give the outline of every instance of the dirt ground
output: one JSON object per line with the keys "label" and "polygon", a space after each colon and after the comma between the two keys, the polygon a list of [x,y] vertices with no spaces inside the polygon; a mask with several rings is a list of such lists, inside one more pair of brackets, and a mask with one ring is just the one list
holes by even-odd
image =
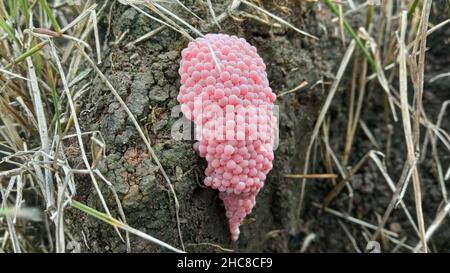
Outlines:
{"label": "dirt ground", "polygon": [[[346,252],[365,251],[366,241],[361,227],[322,210],[312,203],[321,203],[333,187],[329,180],[308,180],[301,216],[298,212],[301,184],[299,180],[287,179],[282,175],[301,172],[306,148],[319,111],[329,86],[321,84],[280,97],[276,102],[280,107],[280,143],[275,155],[274,167],[268,176],[266,185],[258,195],[256,206],[241,227],[240,239],[235,243],[230,242],[227,222],[223,206],[217,192],[202,186],[206,161],[195,154],[192,148],[193,141],[175,141],[170,136],[171,125],[180,118],[171,116],[171,109],[177,105],[176,97],[180,86],[177,73],[181,51],[189,41],[180,34],[166,28],[149,39],[132,46],[125,45],[160,25],[131,8],[116,3],[111,9],[113,26],[106,20],[99,23],[106,42],[106,59],[101,68],[147,132],[157,155],[173,184],[179,200],[181,230],[186,250],[190,252],[221,252],[220,247],[245,252],[299,252],[307,239],[313,238],[306,252]],[[166,183],[125,113],[99,78],[92,76],[96,88],[84,97],[80,117],[83,130],[99,130],[105,139],[107,156],[99,168],[113,184],[121,201],[129,225],[180,248],[173,198]],[[295,87],[304,81],[311,83],[333,81],[344,51],[338,34],[325,32],[323,26],[333,23],[329,20],[332,16],[327,8],[302,1],[289,1],[284,10],[268,0],[264,8],[279,14],[301,29],[319,37],[321,41],[315,41],[285,27],[276,28],[250,18],[239,21],[230,17],[221,23],[221,31],[214,25],[206,26],[194,21],[189,22],[205,32],[217,32],[239,35],[256,47],[266,64],[270,85],[277,94]],[[354,191],[351,200],[345,189],[329,206],[333,209],[374,224],[384,212],[393,194],[374,164],[366,164],[350,181]],[[67,222],[75,239],[82,243],[82,251],[99,252],[126,252],[126,244],[120,240],[113,228],[75,210],[70,210]],[[344,78],[331,108],[330,142],[334,151],[342,151],[345,134],[349,79]],[[385,100],[380,99],[381,87],[367,90],[371,106],[364,109],[361,116],[374,133],[381,150],[385,150],[386,136]],[[430,161],[420,162],[423,187],[425,223],[430,224],[441,205],[442,198],[434,174],[434,164]],[[450,66],[448,54],[450,31],[448,27],[430,37],[426,71],[427,79]],[[450,81],[446,78],[425,85],[424,102],[428,117],[435,122],[442,102],[450,98]],[[392,139],[392,150],[386,161],[387,168],[395,182],[399,179],[406,153],[401,132]],[[395,209],[385,227],[400,234],[411,245],[416,245],[417,237],[401,209]],[[102,207],[88,178],[81,177],[76,198],[92,207]],[[373,145],[359,129],[348,164],[355,164]],[[450,240],[449,224],[443,224],[430,243],[431,250],[450,251]],[[131,235],[132,252],[157,252],[165,250]],[[207,16],[207,6],[198,5],[197,1],[185,1],[187,6],[203,17]],[[114,197],[106,186],[102,190],[111,209],[115,207]],[[396,245],[383,240],[382,251],[391,252]],[[414,204],[411,185],[405,197],[405,203]],[[74,156],[71,161],[74,166],[83,165],[78,156]],[[394,131],[402,131],[401,124],[390,121]],[[317,159],[315,172],[326,172]],[[441,22],[441,18],[433,13],[429,21]],[[448,166],[450,158],[443,156],[443,166]],[[445,118],[443,128],[450,129],[450,122]],[[177,12],[190,18],[183,9],[177,8]],[[414,205],[408,205],[409,211],[414,215]],[[218,11],[225,6],[216,3]],[[113,215],[118,217],[118,211],[112,211]]]}
{"label": "dirt ground", "polygon": [[[333,209],[374,224],[378,223],[392,197],[392,193],[379,170],[372,164],[367,164],[350,180],[354,193],[349,206],[349,194],[344,190],[330,206]],[[304,230],[296,237],[301,241],[308,233],[315,233],[318,237],[308,250],[314,252],[356,252],[355,244],[363,252],[366,246],[366,241],[362,234],[362,229],[353,224],[346,223],[344,220],[321,211],[310,205],[306,205],[303,218]],[[424,96],[424,108],[429,119],[436,121],[443,102],[450,99],[449,87],[450,82],[448,77],[440,79],[430,83],[430,79],[450,67],[450,59],[447,53],[450,45],[450,27],[445,27],[429,37],[427,44],[429,49],[426,56]],[[392,149],[385,162],[387,170],[394,182],[398,182],[401,175],[406,153],[402,124],[391,120],[384,100],[380,99],[381,88],[373,88],[368,90],[370,103],[362,112],[362,117],[372,132],[382,151],[386,150],[388,133],[385,123],[392,124],[392,128],[395,133],[392,139]],[[437,213],[442,207],[442,194],[436,178],[436,163],[429,159],[431,151],[427,149],[428,158],[418,162],[421,170],[422,193],[425,225],[429,226],[435,218]],[[343,84],[342,91],[333,102],[332,115],[336,117],[331,121],[330,138],[336,137],[342,140],[331,141],[334,151],[342,151],[343,147],[347,117],[348,94],[345,90],[347,84]],[[417,243],[417,235],[401,208],[394,210],[386,225],[388,229],[400,233],[400,238],[414,247]],[[429,244],[430,250],[434,252],[450,252],[449,235],[449,222],[444,221]],[[374,146],[360,129],[349,160],[350,167],[355,164]],[[316,202],[320,203],[322,199],[332,188],[329,183],[311,182],[311,186],[306,194],[307,203]],[[406,192],[405,199],[406,206],[415,220],[415,212],[413,190],[411,185]],[[430,23],[436,24],[443,21],[446,15],[443,10],[433,9],[430,16]],[[397,249],[395,244],[386,240],[382,240],[382,252],[396,251],[401,252],[408,250],[402,248]],[[450,158],[445,152],[442,144],[438,145],[438,150],[442,151],[441,158],[443,166],[448,166]],[[450,122],[449,118],[443,118],[443,128],[447,131],[450,127]],[[354,245],[350,240],[347,231],[356,240]],[[421,130],[421,140],[425,138],[425,131]],[[408,87],[413,89],[411,82]]]}

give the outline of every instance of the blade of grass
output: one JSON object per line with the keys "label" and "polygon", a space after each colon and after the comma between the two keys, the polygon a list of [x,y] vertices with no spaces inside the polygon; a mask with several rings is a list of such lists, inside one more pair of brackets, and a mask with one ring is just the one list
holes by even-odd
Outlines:
{"label": "blade of grass", "polygon": [[46,0],[39,0],[40,7],[41,6],[44,10],[44,11],[50,20],[56,32],[60,33],[61,32],[61,28],[55,17]]}
{"label": "blade of grass", "polygon": [[72,200],[71,205],[75,208],[95,218],[115,227],[122,229],[130,233],[152,242],[158,245],[174,252],[181,253],[185,252],[172,246],[152,236],[131,227],[112,217],[108,215],[98,211],[75,200]]}
{"label": "blade of grass", "polygon": [[419,0],[414,0],[414,1],[408,9],[408,12],[407,15],[409,19],[413,14],[415,12],[415,8],[416,9],[419,2]]}
{"label": "blade of grass", "polygon": [[293,29],[299,33],[303,35],[311,38],[316,40],[320,40],[317,37],[299,29],[290,23],[280,17],[277,16],[258,6],[252,3],[245,0],[242,0],[241,2],[246,5],[251,7],[269,16],[283,24]]}
{"label": "blade of grass", "polygon": [[[373,71],[376,71],[376,65],[370,53],[361,40],[355,32],[351,26],[345,18],[343,18],[344,27],[351,36],[358,46],[362,51]],[[339,10],[338,9],[332,1],[333,0],[325,0],[325,2],[336,16],[340,16]]]}
{"label": "blade of grass", "polygon": [[[52,51],[53,57],[56,63],[63,86],[64,92],[67,98],[70,110],[71,117],[73,118],[73,122],[77,133],[77,138],[81,154],[82,159],[85,166],[89,171],[89,175],[96,191],[101,201],[103,207],[107,214],[111,216],[109,209],[98,185],[97,181],[91,168],[91,166],[87,157],[83,142],[81,135],[81,130],[79,124],[76,110],[74,102],[70,91],[68,85],[65,74],[58,56],[56,50],[54,43],[50,40],[49,40]],[[118,234],[122,239],[120,232],[116,230]]]}
{"label": "blade of grass", "polygon": [[[324,209],[324,211],[339,217],[352,223],[357,224],[370,229],[375,230],[378,228],[377,226],[366,222],[362,220],[348,215],[335,210],[330,208],[324,208],[319,204],[312,202],[313,206],[318,207],[316,208]],[[398,234],[394,232],[384,229],[383,228],[383,232],[389,236],[397,238]]]}
{"label": "blade of grass", "polygon": [[208,4],[209,11],[214,22],[219,29],[221,29],[221,28],[218,21],[214,10],[212,5],[211,0],[207,0],[207,4]]}
{"label": "blade of grass", "polygon": [[100,64],[102,61],[101,51],[99,34],[98,32],[97,15],[95,10],[92,10],[91,13],[91,18],[94,31],[94,35],[96,48],[97,56],[97,64]]}
{"label": "blade of grass", "polygon": [[[307,174],[309,165],[309,161],[311,150],[314,144],[317,137],[323,121],[330,106],[332,102],[341,80],[349,62],[353,54],[355,47],[355,42],[356,41],[352,40],[343,57],[334,81],[331,87],[327,97],[321,110],[318,117],[310,139],[309,144],[306,151],[305,160],[303,170],[303,174]],[[306,179],[304,177],[302,180],[300,196],[297,215],[301,215],[305,190],[306,183]]]}
{"label": "blade of grass", "polygon": [[3,16],[0,16],[0,28],[2,28],[9,36],[13,41],[17,41],[17,38],[14,33],[14,29],[4,20]]}
{"label": "blade of grass", "polygon": [[[38,77],[31,57],[29,55],[26,59],[28,69],[29,79],[30,79],[29,83],[31,95],[33,100],[33,104],[38,124],[38,130],[40,139],[41,149],[44,153],[49,154],[50,150],[50,140],[48,134],[48,129],[44,106],[44,104],[41,97],[41,93],[38,82]],[[53,180],[52,175],[48,168],[44,169],[45,178],[44,183],[46,204],[47,209],[53,210],[55,206],[55,199],[53,193]],[[32,39],[31,35],[27,43],[30,44]],[[44,156],[42,159],[47,160]]]}
{"label": "blade of grass", "polygon": [[[408,160],[411,162],[415,162],[416,158],[410,118],[407,89],[407,73],[406,62],[407,54],[406,50],[405,39],[407,24],[407,12],[403,10],[401,20],[400,42],[399,59],[399,75],[400,97],[402,118],[405,138],[408,154]],[[415,165],[413,168],[413,183],[416,206],[417,219],[420,233],[420,239],[423,245],[424,252],[427,252],[427,244],[425,238],[425,226],[423,216],[421,194],[419,173]]]}

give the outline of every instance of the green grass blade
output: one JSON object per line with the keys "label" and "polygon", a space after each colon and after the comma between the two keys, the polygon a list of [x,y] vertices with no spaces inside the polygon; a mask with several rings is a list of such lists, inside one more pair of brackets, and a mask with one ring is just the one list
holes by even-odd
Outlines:
{"label": "green grass blade", "polygon": [[5,70],[6,69],[12,68],[13,64],[17,64],[23,62],[27,57],[31,56],[42,49],[48,42],[48,40],[45,41],[40,43],[29,49],[29,50],[22,54],[14,60],[14,62],[9,64],[5,66]]}
{"label": "green grass blade", "polygon": [[[376,65],[370,53],[361,40],[357,35],[351,26],[345,18],[343,19],[344,27],[350,35],[355,41],[357,45],[362,51],[366,58],[373,71],[376,71]],[[325,2],[329,7],[335,15],[339,17],[340,15],[339,11],[335,5],[331,0],[325,0]]]}
{"label": "green grass blade", "polygon": [[44,10],[51,22],[53,27],[54,27],[55,31],[59,33],[61,32],[61,29],[52,11],[48,5],[46,0],[39,0],[39,3],[40,5]]}
{"label": "green grass blade", "polygon": [[411,5],[408,10],[408,18],[410,18],[413,14],[418,4],[419,0],[414,0],[414,1]]}
{"label": "green grass blade", "polygon": [[12,40],[16,41],[18,39],[15,37],[14,30],[4,19],[3,16],[0,16],[0,28],[1,28],[9,35]]}
{"label": "green grass blade", "polygon": [[22,10],[22,12],[25,16],[27,22],[29,21],[30,7],[28,1],[29,0],[20,0],[20,3],[19,3]]}

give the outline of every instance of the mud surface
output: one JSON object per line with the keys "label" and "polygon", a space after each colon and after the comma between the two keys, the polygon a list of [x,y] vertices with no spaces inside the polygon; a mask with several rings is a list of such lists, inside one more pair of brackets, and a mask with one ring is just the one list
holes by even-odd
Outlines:
{"label": "mud surface", "polygon": [[[367,85],[367,101],[360,117],[371,131],[380,147],[375,147],[361,128],[357,132],[348,165],[353,167],[370,149],[378,149],[387,155],[382,161],[395,184],[399,181],[407,154],[401,121],[394,122],[383,98],[381,87]],[[323,199],[333,188],[331,184],[311,181],[305,195],[307,204],[303,215],[304,227],[298,238],[302,241],[306,235],[313,233],[317,236],[307,251],[316,252],[348,252],[365,251],[368,240],[363,234],[373,235],[373,230],[361,227],[342,218],[331,216],[311,205],[313,202],[322,203]],[[392,197],[392,192],[375,163],[371,162],[364,165],[350,181],[353,191],[351,195],[345,188],[329,207],[342,213],[344,217],[351,216],[376,225],[385,212]],[[450,27],[446,27],[429,36],[427,43],[428,50],[426,56],[425,79],[423,103],[427,116],[432,122],[436,122],[443,103],[450,98],[449,90],[450,82],[449,77],[430,82],[433,77],[448,70],[450,59],[447,52],[450,44]],[[436,163],[431,158],[431,147],[420,155],[423,159],[418,161],[420,171],[424,217],[426,228],[430,225],[444,205],[442,201],[443,197],[439,183]],[[330,134],[332,150],[340,156],[344,148],[347,119],[350,83],[348,79],[342,85],[331,106]],[[393,210],[385,228],[399,234],[398,239],[413,247],[418,243],[418,236],[401,207]],[[429,251],[434,252],[450,252],[449,235],[450,225],[445,219],[429,243]],[[410,184],[405,194],[404,201],[409,212],[416,223],[416,216],[413,186]],[[411,251],[385,239],[381,239],[381,252],[407,252]],[[437,143],[437,148],[444,171],[449,167],[450,159],[442,143]],[[436,24],[445,20],[447,15],[440,10],[433,8],[430,17],[430,23]],[[390,152],[386,153],[389,139],[388,124],[392,126],[393,134]],[[450,119],[444,117],[442,124],[444,130],[450,130]],[[394,74],[394,86],[398,91],[398,74]],[[423,142],[427,131],[422,127],[420,140]],[[409,81],[408,86],[410,94],[413,94],[413,85]],[[447,180],[446,189],[450,189]],[[350,238],[355,239],[354,244]]]}
{"label": "mud surface", "polygon": [[[315,237],[307,251],[317,252],[356,251],[337,218],[313,206],[312,202],[320,203],[333,186],[327,181],[309,181],[301,218],[298,213],[300,181],[283,178],[284,173],[299,173],[302,168],[306,147],[323,99],[324,88],[321,84],[280,97],[276,102],[280,108],[280,143],[275,155],[274,167],[268,176],[267,183],[258,195],[256,206],[241,227],[240,239],[235,243],[230,243],[227,222],[223,206],[217,192],[202,186],[205,161],[197,156],[192,148],[193,141],[179,141],[171,139],[171,127],[180,118],[171,116],[172,108],[178,104],[176,98],[180,84],[177,73],[181,51],[189,41],[177,32],[166,28],[149,39],[132,46],[125,45],[160,25],[131,8],[116,3],[111,12],[111,27],[107,20],[101,22],[104,38],[108,41],[102,70],[146,131],[158,157],[174,186],[180,205],[181,230],[187,251],[196,252],[203,251],[212,252],[221,251],[216,245],[237,251],[298,252],[306,237],[313,233]],[[126,114],[105,85],[93,75],[95,88],[85,96],[81,111],[81,121],[84,131],[99,130],[106,143],[106,158],[100,163],[100,170],[116,189],[129,225],[180,248],[173,197],[162,175]],[[270,85],[277,94],[298,86],[302,82],[332,81],[343,51],[340,40],[331,33],[325,33],[317,20],[331,16],[326,9],[318,11],[316,5],[293,0],[282,9],[268,1],[265,8],[286,18],[301,29],[320,37],[320,41],[309,39],[288,28],[273,27],[250,18],[234,19],[230,17],[221,23],[222,30],[194,19],[187,21],[206,32],[221,32],[240,36],[256,47],[267,66]],[[355,190],[350,214],[376,224],[378,215],[382,215],[391,197],[391,193],[377,169],[369,163],[351,182]],[[112,227],[72,210],[69,217],[74,238],[83,243],[82,251],[103,252],[126,252],[126,244],[120,240]],[[77,199],[101,211],[101,205],[88,177],[80,181]],[[331,126],[340,137],[346,125],[345,106],[348,100],[341,90],[335,103],[341,107],[333,107],[335,120]],[[376,99],[378,90],[370,92],[374,104],[362,114],[369,126],[375,126],[383,116],[378,114],[383,103]],[[387,228],[406,229],[402,234],[414,238],[414,231],[409,230],[403,212],[394,211]],[[131,235],[132,252],[157,252],[166,250]],[[405,152],[400,148],[392,152],[389,172],[400,175],[401,170],[395,169],[403,163]],[[429,87],[435,95],[425,103],[440,105],[442,101],[449,98],[442,84]],[[363,156],[363,151],[370,150],[370,142],[355,143],[349,164],[353,164]],[[435,200],[424,200],[429,222],[433,219],[442,196],[437,192]],[[424,195],[432,196],[428,193],[439,190],[431,174],[423,174]],[[114,216],[119,218],[116,204],[109,188],[104,183],[101,189]],[[346,222],[346,226],[357,240],[359,248],[365,249],[365,241],[360,228]],[[185,1],[187,6],[203,18],[208,18],[208,8],[192,1]],[[347,193],[342,193],[332,205],[335,210],[348,211]],[[169,7],[184,18],[194,18],[184,10],[176,6]],[[449,244],[442,241],[435,244],[450,251]],[[215,3],[218,15],[225,7]],[[379,143],[384,143],[385,133],[380,133]],[[449,238],[449,233],[442,232],[441,238]],[[402,138],[392,144],[402,146]],[[432,173],[432,163],[424,162],[429,168]],[[384,249],[389,250],[393,246],[385,245]],[[344,83],[342,89],[346,89],[349,83]],[[342,147],[333,147],[338,152]],[[413,198],[409,191],[407,198]],[[384,128],[374,128],[375,132]],[[440,51],[432,54],[444,54]]]}
{"label": "mud surface", "polygon": [[[205,161],[197,156],[192,149],[193,141],[176,141],[171,138],[171,126],[180,118],[171,116],[171,109],[177,105],[176,98],[179,86],[178,69],[181,51],[189,41],[173,30],[165,29],[149,39],[133,46],[125,45],[160,25],[131,9],[117,4],[112,10],[112,25],[107,36],[109,46],[102,70],[146,131],[161,163],[172,181],[180,203],[180,218],[182,234],[187,251],[221,251],[216,247],[203,243],[210,243],[241,251],[274,251],[281,252],[294,251],[290,246],[291,237],[299,232],[300,224],[297,212],[300,185],[297,181],[287,180],[281,175],[298,171],[301,165],[305,142],[312,128],[321,100],[321,88],[314,88],[306,92],[290,94],[279,98],[280,114],[280,142],[273,170],[268,177],[266,185],[259,195],[255,209],[242,226],[240,240],[236,243],[230,243],[227,223],[223,207],[216,191],[201,186],[204,175]],[[177,232],[174,202],[166,183],[126,114],[104,84],[97,78],[92,78],[96,86],[84,99],[81,118],[84,130],[99,130],[107,145],[107,156],[100,165],[100,169],[114,186],[122,203],[128,224],[173,245],[181,247]],[[330,75],[335,56],[323,55],[324,49],[332,43],[326,39],[319,43],[286,28],[273,27],[250,18],[239,21],[229,18],[221,23],[222,28],[219,32],[238,35],[256,47],[267,65],[270,84],[275,93],[279,93],[295,87],[304,81],[315,82]],[[120,240],[111,227],[89,217],[73,212],[74,235],[80,238],[84,235],[88,243],[84,250],[97,252],[110,251],[126,251],[126,245]],[[313,34],[321,36],[321,31],[314,22],[315,12],[312,6],[294,3],[289,6],[289,14],[294,15],[292,23]],[[101,203],[89,181],[85,179],[77,197],[89,205],[101,209]],[[132,251],[163,251],[160,247],[131,236]],[[207,7],[195,6],[187,0],[187,5],[204,19],[207,15]],[[115,208],[114,198],[108,187],[103,186],[102,190],[110,207]],[[206,32],[218,32],[214,25],[207,30],[204,23],[191,19],[190,23]],[[192,19],[184,10],[171,6],[179,14]],[[224,6],[217,5],[217,15],[224,11]],[[281,11],[268,4],[268,9],[276,13]],[[113,43],[123,35],[123,40],[117,45]],[[103,27],[108,33],[108,25],[105,20]]]}

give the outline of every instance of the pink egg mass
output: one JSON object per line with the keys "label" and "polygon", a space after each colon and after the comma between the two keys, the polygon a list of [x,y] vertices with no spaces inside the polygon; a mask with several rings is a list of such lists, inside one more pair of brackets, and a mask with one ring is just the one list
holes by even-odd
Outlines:
{"label": "pink egg mass", "polygon": [[205,173],[204,185],[220,191],[219,197],[223,200],[228,220],[232,240],[237,240],[239,235],[239,226],[242,221],[251,211],[255,204],[255,197],[263,186],[267,173],[271,170],[274,157],[273,150],[276,119],[273,113],[273,104],[276,98],[269,85],[264,62],[257,52],[256,48],[245,41],[245,39],[223,34],[208,34],[189,43],[188,47],[181,52],[182,58],[179,70],[181,85],[179,94],[177,98],[180,103],[183,114],[195,123],[197,143],[193,146],[201,157],[205,157],[208,164]]}

